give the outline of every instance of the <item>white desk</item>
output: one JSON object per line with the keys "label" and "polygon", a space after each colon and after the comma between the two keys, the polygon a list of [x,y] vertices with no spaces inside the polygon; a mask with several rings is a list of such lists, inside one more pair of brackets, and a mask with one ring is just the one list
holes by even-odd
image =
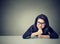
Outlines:
{"label": "white desk", "polygon": [[23,39],[22,36],[0,36],[0,44],[60,44],[60,38],[58,39]]}

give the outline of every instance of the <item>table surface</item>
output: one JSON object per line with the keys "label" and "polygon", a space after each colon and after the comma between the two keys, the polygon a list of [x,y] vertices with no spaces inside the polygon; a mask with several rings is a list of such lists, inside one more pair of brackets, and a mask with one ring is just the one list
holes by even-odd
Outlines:
{"label": "table surface", "polygon": [[0,44],[59,44],[60,42],[60,38],[58,39],[41,39],[43,38],[39,39],[35,39],[37,38],[33,39],[23,39],[22,36],[0,36]]}

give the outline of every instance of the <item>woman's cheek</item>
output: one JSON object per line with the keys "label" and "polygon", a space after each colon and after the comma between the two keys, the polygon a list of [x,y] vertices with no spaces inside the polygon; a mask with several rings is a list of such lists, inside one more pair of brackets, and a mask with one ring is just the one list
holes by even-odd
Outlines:
{"label": "woman's cheek", "polygon": [[43,27],[39,25],[38,26],[37,24],[37,28],[40,29]]}

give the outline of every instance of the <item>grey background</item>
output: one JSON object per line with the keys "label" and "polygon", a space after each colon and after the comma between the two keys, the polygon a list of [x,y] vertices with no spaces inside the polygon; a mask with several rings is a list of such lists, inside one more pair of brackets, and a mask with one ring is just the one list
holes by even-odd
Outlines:
{"label": "grey background", "polygon": [[0,5],[0,35],[23,35],[26,30],[33,24],[34,24],[34,23],[36,16],[42,13],[46,15],[48,17],[50,25],[59,35],[60,33],[60,0],[4,0],[0,1],[1,2]]}

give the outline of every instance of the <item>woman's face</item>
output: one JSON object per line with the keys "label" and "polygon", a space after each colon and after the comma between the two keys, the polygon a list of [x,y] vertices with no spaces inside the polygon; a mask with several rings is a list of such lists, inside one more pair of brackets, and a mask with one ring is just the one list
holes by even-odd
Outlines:
{"label": "woman's face", "polygon": [[43,29],[45,27],[45,23],[43,19],[39,18],[37,21],[37,28],[39,29]]}

